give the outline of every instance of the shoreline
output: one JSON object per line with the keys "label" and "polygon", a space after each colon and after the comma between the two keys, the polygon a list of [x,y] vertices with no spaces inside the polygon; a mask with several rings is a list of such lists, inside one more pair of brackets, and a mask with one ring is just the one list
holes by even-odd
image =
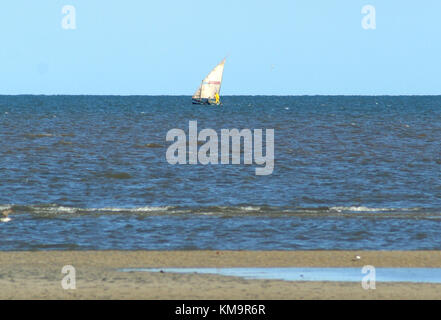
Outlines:
{"label": "shoreline", "polygon": [[[241,278],[216,275],[134,272],[119,272],[123,268],[220,267],[361,267],[371,265],[376,267],[415,268],[441,268],[441,251],[253,251],[108,251],[0,251],[0,299],[181,299],[185,300],[214,299],[224,300],[235,299],[361,299],[441,299],[441,284],[417,283],[396,283],[378,282],[375,290],[364,290],[359,282],[291,282],[279,280],[248,280]],[[75,267],[76,275],[76,290],[64,290],[61,286],[61,281],[66,275],[61,272],[64,265],[71,265]],[[354,259],[356,255],[361,256],[359,260]]]}

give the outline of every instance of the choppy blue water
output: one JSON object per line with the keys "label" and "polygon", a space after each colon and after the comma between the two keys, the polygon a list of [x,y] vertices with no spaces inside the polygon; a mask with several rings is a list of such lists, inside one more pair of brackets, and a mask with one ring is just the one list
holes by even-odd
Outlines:
{"label": "choppy blue water", "polygon": [[[399,97],[320,96],[288,97],[223,97],[224,107],[192,106],[190,97],[30,96],[0,96],[0,208],[13,207],[12,222],[0,223],[0,250],[81,249],[252,249],[441,249],[441,178],[441,96]],[[169,143],[165,138],[169,129],[180,128],[187,132],[189,120],[197,120],[199,129],[275,129],[275,166],[272,176],[255,176],[255,165],[169,165],[165,156]]]}

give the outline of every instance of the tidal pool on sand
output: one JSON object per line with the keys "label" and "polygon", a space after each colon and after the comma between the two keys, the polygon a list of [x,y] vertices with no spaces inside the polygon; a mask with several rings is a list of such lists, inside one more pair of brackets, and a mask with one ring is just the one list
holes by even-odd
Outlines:
{"label": "tidal pool on sand", "polygon": [[[123,272],[150,272],[183,273],[213,274],[217,275],[241,277],[247,279],[286,280],[287,281],[319,281],[360,282],[366,275],[373,276],[372,271],[368,270],[363,273],[361,268],[165,268],[161,269],[155,268],[126,268],[119,270]],[[375,280],[378,282],[405,282],[428,283],[441,283],[441,268],[375,268]]]}

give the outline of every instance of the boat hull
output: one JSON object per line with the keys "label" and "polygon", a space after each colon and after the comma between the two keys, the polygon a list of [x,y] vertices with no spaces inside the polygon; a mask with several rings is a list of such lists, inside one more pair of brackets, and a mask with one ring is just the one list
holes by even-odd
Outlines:
{"label": "boat hull", "polygon": [[215,101],[208,99],[196,99],[192,98],[192,104],[203,105],[220,105],[220,103],[216,103]]}

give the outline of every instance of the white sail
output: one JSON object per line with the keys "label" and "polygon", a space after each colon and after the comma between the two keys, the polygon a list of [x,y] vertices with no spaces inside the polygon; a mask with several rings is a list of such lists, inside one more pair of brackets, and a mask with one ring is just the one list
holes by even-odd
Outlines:
{"label": "white sail", "polygon": [[220,90],[222,81],[225,59],[215,67],[202,82],[198,89],[193,96],[193,98],[198,99],[214,99],[216,93],[220,94]]}
{"label": "white sail", "polygon": [[200,99],[201,97],[201,92],[202,84],[201,84],[195,93],[192,98],[195,99]]}

